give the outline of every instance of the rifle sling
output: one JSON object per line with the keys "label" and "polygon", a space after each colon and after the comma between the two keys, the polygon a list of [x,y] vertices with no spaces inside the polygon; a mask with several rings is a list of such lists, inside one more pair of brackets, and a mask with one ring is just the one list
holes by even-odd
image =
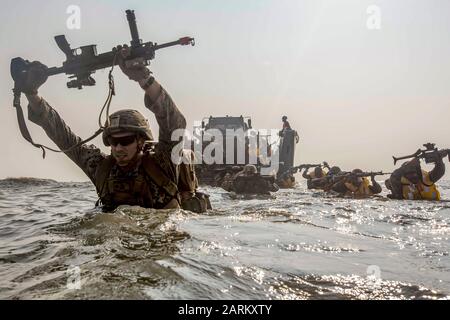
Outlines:
{"label": "rifle sling", "polygon": [[45,158],[45,150],[43,145],[39,144],[37,144],[33,141],[26,124],[24,117],[22,108],[20,104],[20,100],[21,92],[15,89],[13,89],[14,93],[14,99],[13,106],[15,107],[19,126],[20,131],[24,139],[26,140],[35,147],[43,149],[42,150],[43,154],[43,158]]}
{"label": "rifle sling", "polygon": [[81,141],[67,149],[63,150],[59,150],[40,144],[34,142],[28,129],[26,123],[20,101],[21,92],[17,89],[13,89],[14,93],[14,99],[13,106],[15,107],[20,131],[24,139],[34,146],[41,149],[43,153],[43,158],[45,158],[46,153],[45,149],[55,152],[62,152],[64,153],[69,152],[78,147],[96,138],[99,134],[103,132],[103,128],[98,129],[92,136],[86,139]]}
{"label": "rifle sling", "polygon": [[178,194],[178,189],[177,184],[164,174],[163,170],[161,168],[152,157],[148,156],[144,156],[142,159],[142,164],[144,169],[146,173],[156,184],[162,188],[171,196],[176,198]]}

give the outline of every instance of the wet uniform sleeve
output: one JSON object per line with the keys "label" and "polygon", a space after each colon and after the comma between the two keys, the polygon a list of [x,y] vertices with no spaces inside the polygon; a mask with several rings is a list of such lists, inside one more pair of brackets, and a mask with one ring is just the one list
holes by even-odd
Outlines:
{"label": "wet uniform sleeve", "polygon": [[443,159],[440,157],[438,157],[437,161],[436,161],[434,169],[429,173],[429,177],[432,182],[435,183],[444,176],[445,172],[445,164],[443,163]]}
{"label": "wet uniform sleeve", "polygon": [[374,194],[378,194],[382,192],[382,188],[381,186],[377,181],[373,179],[374,180],[371,180],[372,185],[369,185],[369,187],[370,191]]}
{"label": "wet uniform sleeve", "polygon": [[310,169],[306,169],[306,171],[305,169],[302,175],[302,177],[306,179],[310,179],[311,178],[308,172],[309,170]]}
{"label": "wet uniform sleeve", "polygon": [[155,148],[155,156],[160,166],[173,181],[178,181],[178,175],[176,167],[171,160],[171,153],[172,149],[179,141],[171,141],[171,134],[177,129],[186,129],[186,120],[175,104],[170,96],[162,86],[159,95],[155,102],[152,102],[149,96],[145,93],[144,102],[146,107],[155,114],[156,119],[159,126],[159,142]]}
{"label": "wet uniform sleeve", "polygon": [[[74,134],[71,130],[65,123],[56,111],[42,98],[40,111],[34,112],[28,104],[28,117],[30,121],[42,127],[50,139],[57,145],[60,150],[64,150],[69,148],[82,141],[81,138]],[[68,152],[64,153],[80,167],[93,183],[95,176],[95,172],[99,164],[106,156],[98,148],[93,145],[88,145],[84,144]]]}
{"label": "wet uniform sleeve", "polygon": [[354,192],[358,191],[358,187],[354,186],[352,183],[348,182],[344,182],[344,186],[346,187],[348,191]]}
{"label": "wet uniform sleeve", "polygon": [[186,121],[183,115],[179,110],[166,90],[161,86],[161,90],[159,96],[155,102],[152,102],[146,93],[144,99],[145,105],[148,109],[154,113],[159,126],[159,142],[167,145],[172,146],[178,143],[178,141],[172,142],[171,140],[171,136],[174,130],[179,129],[186,129]]}
{"label": "wet uniform sleeve", "polygon": [[392,198],[397,199],[402,199],[403,197],[403,190],[401,182],[401,178],[403,175],[403,171],[404,171],[403,167],[397,168],[399,169],[394,170],[390,178],[391,188]]}
{"label": "wet uniform sleeve", "polygon": [[336,182],[331,186],[330,190],[341,194],[345,194],[348,190],[346,186],[345,185],[344,181],[341,180]]}

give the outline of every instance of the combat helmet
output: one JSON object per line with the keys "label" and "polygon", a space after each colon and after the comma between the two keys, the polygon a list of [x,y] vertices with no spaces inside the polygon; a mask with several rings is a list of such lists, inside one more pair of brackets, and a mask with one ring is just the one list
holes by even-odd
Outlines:
{"label": "combat helmet", "polygon": [[328,174],[333,175],[338,174],[342,171],[341,170],[338,166],[332,166],[334,167],[330,167],[332,168],[330,169]]}
{"label": "combat helmet", "polygon": [[133,132],[139,134],[147,141],[154,141],[153,136],[147,120],[139,111],[130,109],[125,109],[116,112],[110,115],[109,119],[109,123],[103,132],[102,139],[103,137],[103,143],[107,146],[109,146],[108,137],[113,134],[117,133],[128,132]]}
{"label": "combat helmet", "polygon": [[315,176],[318,178],[322,176],[323,176],[323,172],[321,167],[319,166],[315,168],[314,171]]}
{"label": "combat helmet", "polygon": [[248,164],[244,166],[243,172],[246,174],[255,174],[257,173],[257,169],[255,165]]}

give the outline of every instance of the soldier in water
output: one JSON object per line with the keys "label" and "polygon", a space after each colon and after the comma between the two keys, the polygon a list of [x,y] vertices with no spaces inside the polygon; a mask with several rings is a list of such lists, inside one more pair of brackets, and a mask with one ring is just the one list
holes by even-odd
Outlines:
{"label": "soldier in water", "polygon": [[62,150],[69,150],[64,153],[78,166],[82,169],[95,186],[104,210],[112,210],[121,205],[138,205],[146,208],[167,209],[182,207],[194,211],[204,211],[209,205],[206,195],[196,193],[197,186],[194,172],[190,165],[177,167],[171,160],[171,152],[175,142],[170,141],[173,130],[186,128],[186,120],[167,92],[155,79],[149,69],[139,60],[126,60],[130,53],[129,47],[117,47],[120,53],[118,57],[119,65],[124,74],[144,91],[144,105],[154,114],[159,125],[159,139],[152,152],[145,149],[146,142],[154,141],[152,133],[146,119],[139,111],[128,109],[118,111],[110,115],[109,122],[103,133],[103,143],[111,148],[111,155],[105,155],[97,146],[84,144],[77,146],[82,140],[74,133],[50,104],[38,94],[38,88],[47,81],[47,67],[39,62],[33,62],[25,79],[20,85],[20,90],[25,93],[29,101],[28,114],[30,120],[43,128],[52,141]]}
{"label": "soldier in water", "polygon": [[234,175],[228,173],[224,180],[221,187],[228,191],[232,191],[238,194],[251,194],[270,195],[270,192],[275,192],[279,190],[279,188],[275,182],[275,177],[265,177],[260,175],[257,171],[256,166],[252,165],[246,165],[243,170],[239,172]]}

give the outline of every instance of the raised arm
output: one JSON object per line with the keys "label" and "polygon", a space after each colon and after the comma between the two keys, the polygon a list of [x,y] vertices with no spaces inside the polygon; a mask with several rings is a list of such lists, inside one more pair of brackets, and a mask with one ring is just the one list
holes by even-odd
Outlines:
{"label": "raised arm", "polygon": [[[162,142],[171,145],[179,141],[171,141],[172,132],[177,129],[186,129],[186,121],[183,115],[177,107],[168,93],[155,80],[151,86],[146,91],[145,97],[144,99],[146,107],[154,113],[159,126],[159,142]],[[156,95],[153,95],[153,90],[159,91],[157,97],[155,98]],[[150,95],[148,91],[152,91],[152,95]]]}
{"label": "raised arm", "polygon": [[[68,149],[79,143],[82,140],[72,132],[59,115],[47,102],[38,95],[38,89],[47,79],[46,66],[36,61],[30,64],[30,68],[26,74],[25,73],[18,83],[16,83],[21,91],[25,93],[29,102],[28,107],[28,119],[43,128],[51,140],[62,150]],[[88,146],[82,145],[64,153],[72,160],[84,171],[89,178],[93,181],[95,170],[99,162],[104,159],[105,155],[101,153],[99,149],[92,145]]]}
{"label": "raised arm", "polygon": [[309,169],[311,168],[307,167],[306,167],[302,174],[302,177],[306,179],[310,179],[311,178],[309,174]]}
{"label": "raised arm", "polygon": [[145,65],[144,61],[138,59],[130,60],[125,60],[130,53],[130,49],[127,47],[119,47],[120,54],[119,57],[119,65],[122,71],[132,80],[138,82],[141,87],[145,92],[144,103],[147,108],[154,113],[159,126],[159,141],[169,145],[172,145],[178,143],[178,141],[172,142],[171,139],[172,132],[177,129],[186,129],[186,120],[167,92],[154,78],[149,70]]}
{"label": "raised arm", "polygon": [[378,194],[382,192],[382,188],[380,184],[376,181],[374,176],[371,176],[371,185],[369,185],[369,187],[370,191],[374,194]]}
{"label": "raised arm", "polygon": [[434,183],[435,183],[444,176],[445,172],[445,165],[442,158],[440,156],[436,151],[435,156],[435,166],[431,172],[430,170],[429,176],[430,180]]}
{"label": "raised arm", "polygon": [[[57,145],[60,150],[65,150],[71,148],[83,140],[73,133],[56,111],[42,98],[35,94],[26,94],[29,101],[28,110],[28,114],[29,120],[42,127],[50,139]],[[64,153],[81,168],[90,179],[92,182],[94,179],[95,171],[98,165],[106,156],[98,148],[93,145],[88,145],[84,144]]]}

